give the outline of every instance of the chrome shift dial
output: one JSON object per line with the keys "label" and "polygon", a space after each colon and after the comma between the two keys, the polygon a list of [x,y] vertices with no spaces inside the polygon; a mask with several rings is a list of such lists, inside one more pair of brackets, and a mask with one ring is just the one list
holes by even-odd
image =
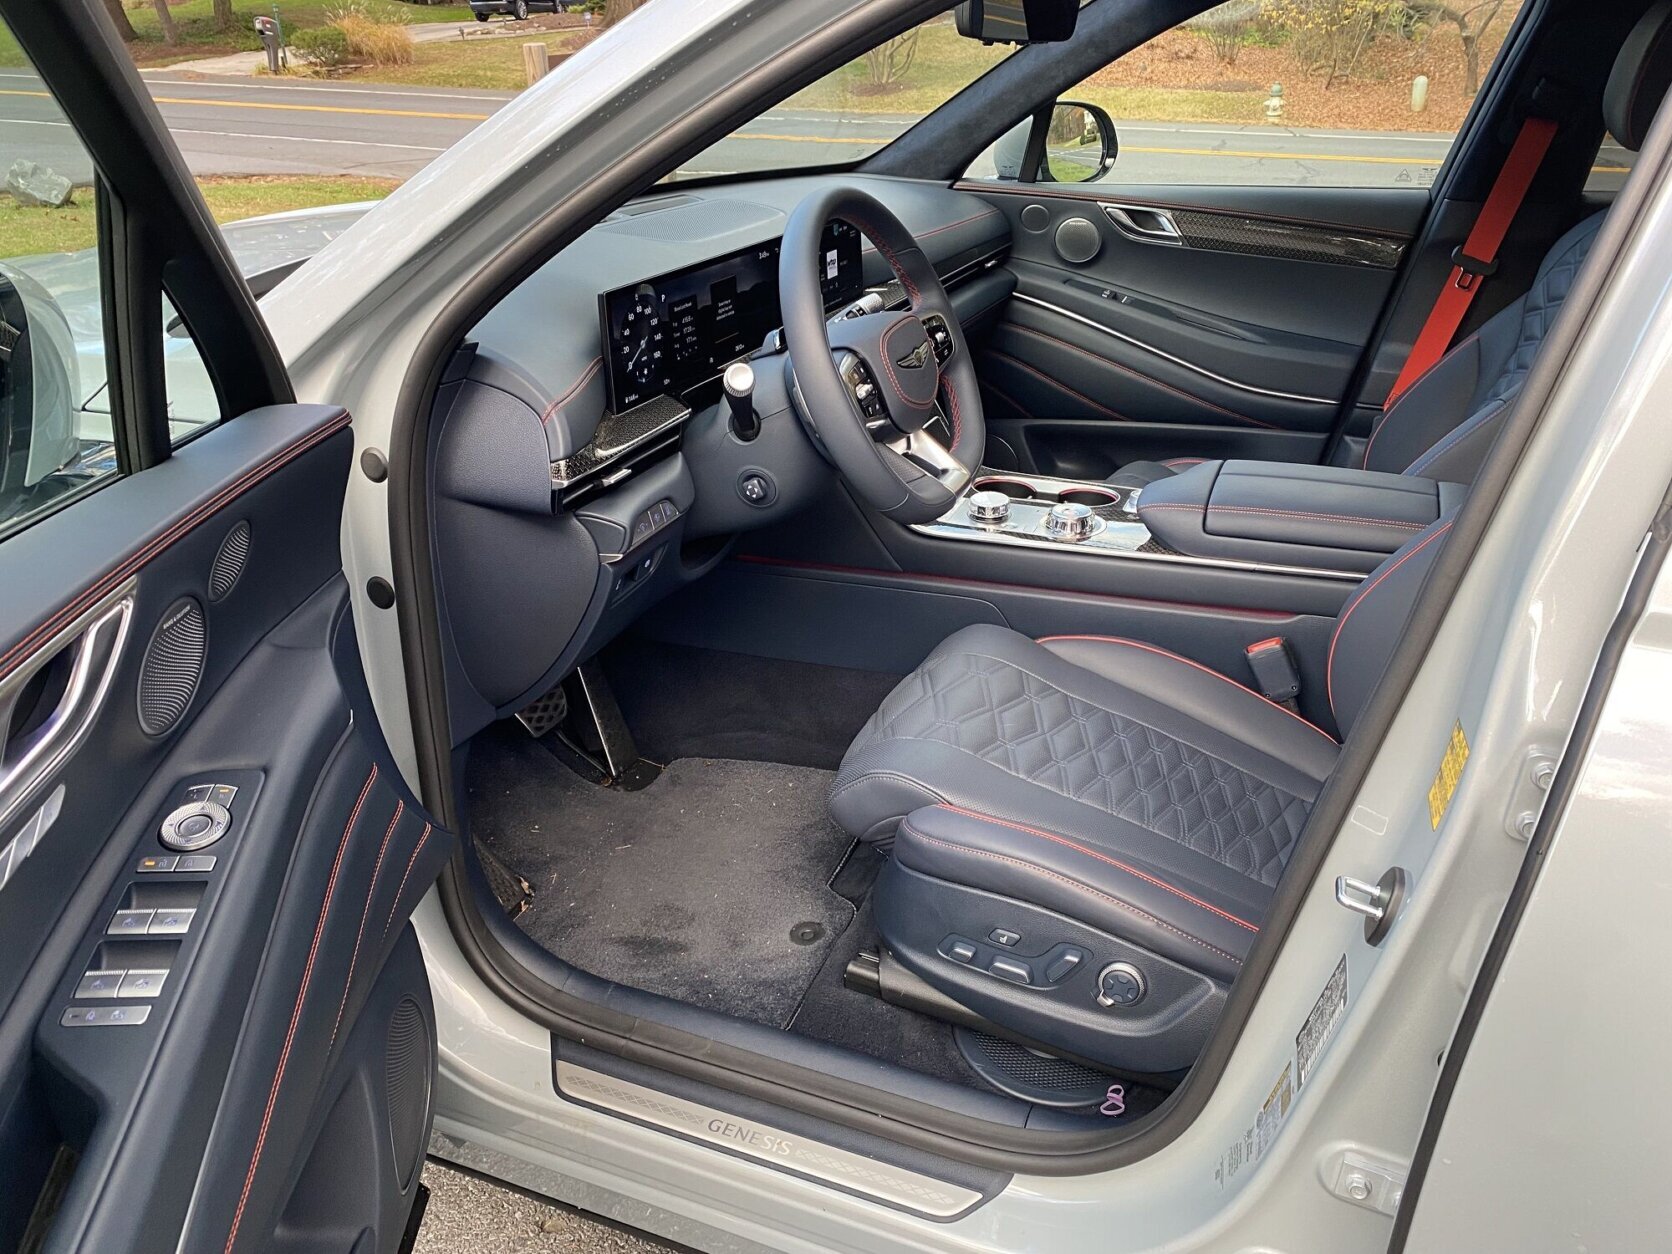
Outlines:
{"label": "chrome shift dial", "polygon": [[1088,538],[1098,530],[1098,520],[1088,505],[1072,503],[1059,503],[1052,507],[1046,519],[1046,531],[1054,539],[1069,542],[1078,542]]}
{"label": "chrome shift dial", "polygon": [[1010,511],[1010,498],[1002,492],[988,490],[977,492],[971,495],[968,501],[968,513],[971,520],[977,524],[993,526],[1002,524],[1008,520]]}

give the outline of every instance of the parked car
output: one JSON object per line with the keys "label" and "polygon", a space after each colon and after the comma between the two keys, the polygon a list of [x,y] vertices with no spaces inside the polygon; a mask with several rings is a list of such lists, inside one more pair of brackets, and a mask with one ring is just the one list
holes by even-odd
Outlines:
{"label": "parked car", "polygon": [[469,6],[476,20],[484,23],[494,13],[506,14],[516,21],[523,21],[527,19],[531,10],[543,9],[555,13],[568,12],[568,0],[468,0]]}
{"label": "parked car", "polygon": [[[1637,1250],[1661,1243],[1666,977],[1668,850],[1669,285],[1672,3],[1525,5],[1441,161],[1423,138],[1114,121],[1096,79],[1109,62],[1181,19],[1164,0],[965,7],[883,0],[696,0],[592,42],[373,207],[217,230],[98,0],[0,6],[40,82],[7,98],[45,133],[84,144],[102,195],[95,251],[0,269],[0,778],[0,1242],[51,1250],[411,1250],[423,1221],[426,1154],[704,1250]],[[851,62],[914,32],[941,51],[933,91],[876,92]],[[1635,168],[1598,160],[1605,128]]]}

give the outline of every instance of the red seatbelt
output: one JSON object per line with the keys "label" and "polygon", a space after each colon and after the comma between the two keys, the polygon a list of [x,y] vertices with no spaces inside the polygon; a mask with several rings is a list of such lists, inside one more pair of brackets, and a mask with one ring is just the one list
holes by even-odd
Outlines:
{"label": "red seatbelt", "polygon": [[1498,250],[1555,135],[1558,123],[1549,118],[1527,117],[1463,246],[1453,254],[1454,264],[1383,407],[1388,408],[1417,379],[1445,355],[1480,286],[1480,280],[1495,272]]}

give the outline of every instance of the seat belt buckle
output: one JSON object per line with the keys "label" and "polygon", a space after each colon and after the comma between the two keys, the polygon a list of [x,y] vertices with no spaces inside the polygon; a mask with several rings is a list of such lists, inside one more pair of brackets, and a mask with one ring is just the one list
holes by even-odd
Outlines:
{"label": "seat belt buckle", "polygon": [[1254,678],[1256,690],[1266,699],[1294,710],[1301,687],[1300,675],[1287,640],[1283,637],[1272,637],[1245,647],[1245,655]]}
{"label": "seat belt buckle", "polygon": [[1499,267],[1498,259],[1484,260],[1469,256],[1461,245],[1452,250],[1450,259],[1454,267],[1460,272],[1454,284],[1459,290],[1470,291],[1480,279],[1494,275]]}

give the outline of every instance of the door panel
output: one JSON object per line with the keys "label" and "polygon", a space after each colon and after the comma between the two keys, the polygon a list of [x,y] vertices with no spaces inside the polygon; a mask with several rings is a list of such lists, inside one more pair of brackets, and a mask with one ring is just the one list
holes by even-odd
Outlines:
{"label": "door panel", "polygon": [[1429,203],[1423,190],[1012,185],[967,183],[1011,217],[1017,292],[984,346],[982,368],[991,428],[1025,468],[1092,479],[1135,459],[1235,456],[1314,462],[1320,457],[1397,275],[1404,249]]}
{"label": "door panel", "polygon": [[[11,1173],[0,1211],[0,1246],[10,1248],[33,1221],[46,1249],[396,1249],[416,1185],[413,1140],[426,1135],[433,1040],[427,989],[405,919],[452,846],[401,787],[366,700],[340,562],[341,503],[352,447],[345,413],[325,407],[281,406],[246,414],[207,432],[164,462],[116,482],[0,543],[0,683],[33,667],[44,679],[23,689],[7,728],[39,726],[64,692],[41,648],[87,608],[113,596],[131,601],[129,629],[87,736],[29,794],[0,832],[9,872],[0,897],[0,1152]],[[232,785],[227,833],[198,853],[214,863],[157,870],[159,828],[197,786]],[[274,1230],[300,1179],[334,1227]],[[108,995],[107,971],[153,973]]]}

